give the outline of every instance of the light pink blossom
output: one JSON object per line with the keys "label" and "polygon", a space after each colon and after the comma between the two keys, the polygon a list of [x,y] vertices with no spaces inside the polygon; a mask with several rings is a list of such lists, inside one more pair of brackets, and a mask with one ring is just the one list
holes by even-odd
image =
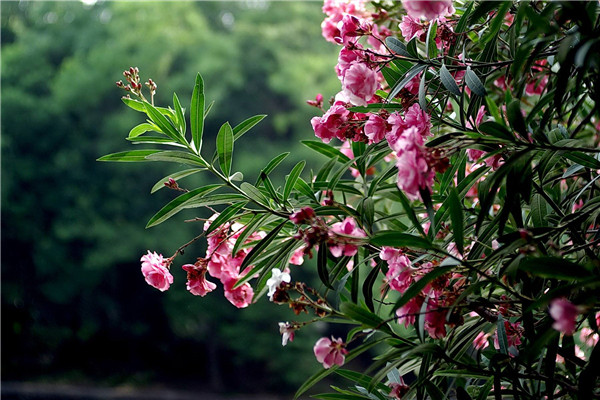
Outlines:
{"label": "light pink blossom", "polygon": [[238,308],[245,308],[251,304],[254,293],[252,287],[246,282],[234,289],[234,287],[237,283],[241,277],[230,273],[228,273],[227,276],[222,278],[221,280],[224,286],[225,296],[229,301],[233,305]]}
{"label": "light pink blossom", "polygon": [[303,255],[304,257],[305,246],[304,246],[295,250],[290,258],[289,263],[295,265],[301,265],[305,262],[304,261]]}
{"label": "light pink blossom", "polygon": [[320,138],[324,143],[328,143],[342,131],[345,129],[344,125],[347,121],[349,115],[349,111],[344,106],[340,101],[340,103],[336,102],[330,108],[322,117],[314,117],[311,119],[311,123],[316,136]]}
{"label": "light pink blossom", "polygon": [[356,254],[358,250],[358,244],[356,240],[357,239],[365,238],[367,236],[365,232],[357,226],[355,220],[348,216],[344,221],[333,224],[329,232],[330,234],[330,243],[329,250],[334,257],[347,256],[352,256]]}
{"label": "light pink blossom", "polygon": [[408,14],[414,18],[424,18],[430,21],[444,16],[453,14],[455,10],[452,5],[452,0],[402,0],[402,3]]}
{"label": "light pink blossom", "polygon": [[205,279],[205,275],[207,271],[206,267],[202,267],[198,265],[192,264],[186,264],[181,267],[187,272],[187,281],[186,286],[187,290],[191,293],[195,295],[204,296],[208,293],[212,291],[216,288],[216,284]]}
{"label": "light pink blossom", "polygon": [[420,36],[424,33],[423,26],[419,19],[413,17],[409,15],[405,15],[402,19],[402,21],[399,26],[401,31],[404,38],[407,42],[416,36]]}
{"label": "light pink blossom", "polygon": [[565,298],[558,298],[551,301],[550,304],[549,311],[550,315],[555,321],[552,327],[556,330],[566,335],[573,335],[576,325],[576,319],[580,312],[578,307],[573,304]]}
{"label": "light pink blossom", "polygon": [[342,91],[348,100],[353,104],[359,106],[366,106],[373,97],[378,87],[377,72],[369,67],[365,64],[360,62],[353,62],[345,72],[342,79]]}
{"label": "light pink blossom", "polygon": [[396,315],[398,318],[398,323],[403,324],[407,327],[410,325],[415,323],[416,317],[419,314],[424,301],[424,299],[422,296],[418,295],[409,300],[407,303],[396,310]]}
{"label": "light pink blossom", "polygon": [[478,350],[486,349],[489,345],[488,338],[490,337],[490,333],[480,332],[479,333],[473,342],[473,347]]}
{"label": "light pink blossom", "polygon": [[370,114],[368,119],[364,126],[364,131],[365,135],[370,139],[370,143],[377,143],[384,139],[388,129],[387,123],[385,119],[376,114]]}
{"label": "light pink blossom", "polygon": [[343,366],[345,359],[345,355],[347,351],[341,338],[336,339],[332,337],[331,339],[324,337],[317,341],[313,349],[318,362],[322,363],[324,368],[329,369],[334,365]]}
{"label": "light pink blossom", "polygon": [[146,255],[142,256],[140,260],[142,262],[141,269],[147,283],[152,286],[161,291],[166,291],[173,282],[173,277],[166,266],[167,262],[163,258],[162,254],[152,253],[149,250]]}

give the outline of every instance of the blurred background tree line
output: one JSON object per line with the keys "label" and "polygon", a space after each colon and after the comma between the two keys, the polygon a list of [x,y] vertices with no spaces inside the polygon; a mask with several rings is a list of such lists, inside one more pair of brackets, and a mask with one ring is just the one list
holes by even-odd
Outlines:
{"label": "blurred background tree line", "polygon": [[[179,266],[204,254],[203,243],[192,245],[174,264],[175,284],[164,294],[144,284],[138,259],[150,248],[170,257],[179,246],[198,234],[202,223],[183,224],[181,220],[199,215],[197,210],[183,214],[158,227],[144,231],[145,222],[176,193],[164,189],[150,196],[150,189],[158,179],[176,170],[162,163],[127,166],[95,162],[100,155],[132,148],[124,139],[130,128],[141,122],[140,115],[124,106],[114,82],[122,79],[121,72],[130,66],[139,66],[143,81],[151,77],[158,85],[157,104],[168,104],[174,90],[187,104],[197,71],[203,74],[208,99],[216,100],[205,127],[207,145],[213,142],[220,124],[227,120],[233,125],[257,113],[270,116],[236,145],[238,169],[259,172],[269,159],[285,151],[293,151],[279,170],[287,171],[303,157],[318,163],[297,141],[313,137],[309,121],[316,111],[304,103],[321,91],[326,99],[340,88],[332,69],[338,54],[320,35],[321,8],[320,2],[101,2],[90,4],[75,2],[1,2],[2,77],[2,381],[23,380],[150,384],[193,383],[217,391],[292,391],[320,366],[307,350],[321,333],[305,331],[283,350],[276,322],[292,319],[291,311],[263,301],[244,310],[236,310],[218,292],[198,299],[185,291],[185,274]],[[203,178],[200,173],[181,183],[199,184]],[[309,274],[307,267],[298,267],[297,274]]]}

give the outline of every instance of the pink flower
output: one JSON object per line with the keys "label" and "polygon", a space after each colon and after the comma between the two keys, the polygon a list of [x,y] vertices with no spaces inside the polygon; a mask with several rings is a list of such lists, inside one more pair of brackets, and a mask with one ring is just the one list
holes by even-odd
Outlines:
{"label": "pink flower", "polygon": [[[356,254],[358,249],[358,244],[363,241],[359,240],[367,236],[365,232],[356,226],[356,223],[353,218],[347,217],[344,221],[333,224],[330,230],[330,243],[329,250],[334,257],[347,256],[352,256]],[[358,243],[356,239],[359,239]]]}
{"label": "pink flower", "polygon": [[313,349],[318,362],[323,364],[324,368],[329,369],[334,365],[343,366],[345,359],[345,354],[347,354],[347,350],[345,349],[345,345],[341,339],[341,338],[336,339],[332,337],[331,339],[324,337],[317,341]]}
{"label": "pink flower", "polygon": [[576,319],[580,312],[578,307],[574,305],[565,298],[558,298],[551,301],[550,304],[549,311],[550,315],[554,320],[553,328],[566,335],[573,335],[576,325]]}
{"label": "pink flower", "polygon": [[345,130],[344,124],[346,123],[350,112],[340,103],[336,103],[321,117],[314,117],[311,119],[311,123],[316,136],[322,139],[323,143],[329,143],[332,138],[341,133],[339,132]]}
{"label": "pink flower", "polygon": [[454,9],[452,5],[452,0],[402,0],[402,3],[408,14],[414,18],[424,18],[429,21],[454,13]]}
{"label": "pink flower", "polygon": [[397,186],[404,191],[409,199],[414,200],[418,198],[420,190],[425,190],[432,186],[435,173],[429,166],[422,147],[422,137],[415,126],[405,130],[392,147],[396,152],[397,156],[396,165],[398,168]]}
{"label": "pink flower", "polygon": [[473,342],[473,347],[478,350],[481,350],[486,348],[489,346],[488,339],[490,337],[490,333],[480,332],[479,333]]}
{"label": "pink flower", "polygon": [[362,47],[359,43],[354,46],[357,50],[351,50],[345,47],[342,48],[338,57],[338,63],[335,68],[337,75],[341,80],[350,66],[354,63],[358,62],[362,62],[363,58]]}
{"label": "pink flower", "polygon": [[427,312],[426,310],[424,329],[428,332],[429,336],[435,339],[443,338],[446,334],[446,330],[445,325],[446,321],[447,311],[439,308],[440,305],[436,299],[429,298],[427,304]]}
{"label": "pink flower", "polygon": [[400,400],[401,400],[403,395],[407,394],[410,389],[410,387],[404,383],[401,376],[400,378],[400,383],[392,382],[394,383],[389,383],[389,385],[392,389],[389,394],[389,396],[395,399]]}
{"label": "pink flower", "polygon": [[366,64],[358,62],[353,62],[345,72],[342,81],[342,92],[351,103],[358,106],[366,106],[373,97],[378,87],[377,72],[368,67]]}
{"label": "pink flower", "polygon": [[252,288],[247,282],[234,289],[233,288],[238,281],[241,276],[236,276],[232,274],[228,274],[227,278],[221,279],[224,286],[225,296],[229,301],[233,305],[238,308],[245,308],[251,304],[254,293]]}
{"label": "pink flower", "polygon": [[194,295],[204,296],[208,293],[212,291],[216,288],[216,284],[206,280],[205,275],[207,271],[206,267],[194,264],[187,264],[182,266],[183,270],[187,271],[187,281],[186,286],[188,291]]}
{"label": "pink flower", "polygon": [[401,31],[404,38],[407,42],[416,36],[420,36],[424,33],[423,26],[419,20],[409,15],[405,15],[402,19],[402,21],[399,26]]}
{"label": "pink flower", "polygon": [[340,33],[340,36],[337,41],[345,46],[352,42],[356,42],[358,36],[363,36],[364,30],[361,25],[361,21],[355,16],[349,14],[345,14],[340,22],[339,21],[337,27]]}
{"label": "pink flower", "polygon": [[387,123],[385,119],[376,114],[370,114],[368,119],[364,126],[364,133],[369,139],[371,143],[377,143],[384,139],[386,134],[388,130]]}
{"label": "pink flower", "polygon": [[294,224],[298,225],[306,223],[311,223],[316,217],[316,213],[311,207],[307,206],[291,214],[289,218]]}
{"label": "pink flower", "polygon": [[325,18],[321,24],[322,36],[328,41],[337,44],[336,38],[340,36],[340,33],[337,24],[339,21],[339,19],[332,17]]}
{"label": "pink flower", "polygon": [[166,266],[166,262],[163,258],[163,256],[156,253],[157,252],[151,253],[148,250],[148,254],[141,257],[140,261],[142,262],[141,269],[147,283],[161,291],[167,290],[173,282],[173,277]]}
{"label": "pink flower", "polygon": [[302,265],[304,261],[303,255],[304,256],[305,247],[304,246],[295,250],[291,257],[290,258],[289,263],[295,265]]}
{"label": "pink flower", "polygon": [[294,340],[295,330],[295,328],[287,322],[279,322],[279,325],[280,333],[282,336],[282,346],[286,346],[287,342],[290,341],[290,342]]}
{"label": "pink flower", "polygon": [[[504,324],[505,330],[507,337],[507,343],[509,347],[518,347],[521,343],[521,338],[523,333],[523,329],[518,322],[513,323],[504,319]],[[498,333],[496,330],[494,338],[494,345],[496,349],[500,349],[499,341],[498,337]]]}
{"label": "pink flower", "polygon": [[404,119],[406,127],[416,127],[419,133],[424,137],[430,136],[431,134],[430,129],[431,125],[430,120],[430,116],[424,111],[423,111],[418,103],[415,103],[409,108],[405,114]]}
{"label": "pink flower", "polygon": [[583,344],[590,348],[594,347],[598,342],[599,341],[599,337],[598,333],[595,333],[591,328],[587,327],[583,327],[581,330],[580,335],[580,339],[582,343]]}
{"label": "pink flower", "polygon": [[380,253],[380,258],[388,263],[388,271],[385,279],[391,289],[398,291],[402,293],[414,282],[413,271],[410,260],[399,250],[389,247],[383,247]]}
{"label": "pink flower", "polygon": [[398,323],[403,324],[407,327],[410,325],[415,323],[416,317],[419,314],[424,301],[423,297],[419,295],[414,297],[396,311],[396,315],[398,318]]}

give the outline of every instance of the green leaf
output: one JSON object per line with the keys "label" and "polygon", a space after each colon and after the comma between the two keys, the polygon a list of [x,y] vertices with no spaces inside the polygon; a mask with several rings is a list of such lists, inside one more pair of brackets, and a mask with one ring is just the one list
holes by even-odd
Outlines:
{"label": "green leaf", "polygon": [[258,188],[247,182],[243,182],[240,186],[241,190],[246,194],[246,196],[258,204],[267,205],[269,204],[266,198]]}
{"label": "green leaf", "polygon": [[377,329],[387,333],[391,334],[391,329],[387,323],[380,317],[372,312],[358,305],[351,302],[343,302],[340,307],[340,311],[347,316],[353,320],[359,322],[367,327]]}
{"label": "green leaf", "polygon": [[287,200],[293,189],[296,185],[296,183],[305,166],[306,162],[303,160],[296,164],[288,176],[285,183],[283,197],[282,201],[285,203]]}
{"label": "green leaf", "polygon": [[402,80],[396,83],[392,89],[387,97],[388,102],[395,97],[414,77],[427,68],[427,64],[416,64],[410,69]]}
{"label": "green leaf", "polygon": [[465,75],[465,82],[470,89],[477,95],[481,97],[485,97],[487,93],[481,81],[474,71],[472,71],[470,67],[467,67]]}
{"label": "green leaf", "polygon": [[146,227],[147,228],[158,225],[184,209],[192,207],[192,203],[199,198],[201,198],[223,186],[219,184],[214,184],[212,185],[208,185],[191,191],[181,195],[171,201],[155,214],[149,221]]}
{"label": "green leaf", "polygon": [[131,129],[128,135],[128,138],[134,138],[139,136],[148,131],[155,131],[155,126],[151,124],[147,123],[143,123],[139,125],[138,125]]}
{"label": "green leaf", "polygon": [[263,172],[267,175],[269,175],[286,157],[290,154],[289,152],[285,152],[275,157],[263,168],[262,172]]}
{"label": "green leaf", "polygon": [[317,141],[304,140],[300,142],[307,147],[326,156],[330,158],[338,157],[338,161],[344,163],[351,159],[345,155],[338,150],[322,142]]}
{"label": "green leaf", "polygon": [[546,218],[548,212],[546,200],[539,194],[534,194],[532,197],[530,214],[534,227],[541,227],[548,226],[548,222]]}
{"label": "green leaf", "polygon": [[407,216],[411,222],[413,226],[417,229],[424,239],[427,236],[421,224],[417,218],[415,213],[409,202],[408,198],[406,196],[402,191],[398,189],[397,193],[400,200],[401,204],[405,211]]}
{"label": "green leaf", "polygon": [[177,130],[169,119],[168,119],[156,108],[149,103],[144,102],[144,106],[147,114],[150,118],[157,126],[161,131],[163,133],[178,143],[187,144],[187,143],[180,133]]}
{"label": "green leaf", "polygon": [[593,274],[582,266],[562,258],[552,257],[528,257],[522,260],[519,265],[518,268],[531,274],[537,276],[544,278],[548,278],[564,280],[577,280],[581,281],[593,278]]}
{"label": "green leaf", "polygon": [[239,250],[245,243],[247,238],[260,228],[269,219],[270,215],[265,213],[266,214],[258,214],[254,216],[247,224],[238,237],[234,246],[232,250],[232,254],[237,254]]}
{"label": "green leaf", "polygon": [[315,196],[315,192],[302,178],[298,178],[295,185],[295,189],[299,192],[310,198],[313,201],[318,204],[319,203]]}
{"label": "green leaf", "polygon": [[222,171],[227,178],[230,175],[232,160],[234,141],[234,137],[232,129],[228,122],[222,125],[217,135],[216,144],[218,157],[220,166]]}
{"label": "green leaf", "polygon": [[433,244],[425,238],[395,231],[380,231],[371,238],[369,242],[376,246],[382,246],[401,247],[425,249],[434,249]]}
{"label": "green leaf", "polygon": [[139,101],[129,98],[125,97],[122,97],[122,101],[129,107],[137,111],[141,112],[145,112],[146,110],[143,103]]}
{"label": "green leaf", "polygon": [[96,160],[99,161],[124,162],[138,162],[149,161],[146,157],[153,154],[163,152],[160,150],[133,150],[131,151],[127,151],[109,154],[101,157]]}
{"label": "green leaf", "polygon": [[244,134],[257,124],[268,115],[256,115],[245,120],[233,128],[234,140],[238,139]]}
{"label": "green leaf", "polygon": [[202,147],[202,140],[204,125],[205,102],[204,83],[200,73],[198,73],[196,79],[191,100],[191,112],[190,119],[192,139],[193,145],[199,155]]}
{"label": "green leaf", "polygon": [[499,346],[499,352],[505,355],[508,355],[508,341],[504,323],[504,320],[501,314],[498,314],[497,329],[497,334]]}
{"label": "green leaf", "polygon": [[577,163],[578,164],[588,168],[595,169],[600,169],[600,161],[589,155],[582,152],[576,151],[571,151],[562,153],[563,156],[568,159]]}
{"label": "green leaf", "polygon": [[503,125],[494,121],[487,121],[480,124],[477,128],[481,133],[485,134],[510,141],[514,141],[514,135]]}
{"label": "green leaf", "polygon": [[518,132],[523,138],[527,138],[528,134],[527,129],[524,118],[521,111],[521,102],[517,99],[509,103],[506,110],[508,120],[510,124],[514,131]]}
{"label": "green leaf", "polygon": [[400,55],[404,57],[411,57],[406,48],[405,44],[395,37],[391,36],[388,36],[385,40],[387,47],[395,53]]}
{"label": "green leaf", "polygon": [[317,269],[318,275],[322,283],[328,288],[333,290],[334,289],[330,282],[329,276],[329,272],[327,268],[327,254],[328,248],[327,243],[323,242],[324,243],[320,243],[317,254]]}
{"label": "green leaf", "polygon": [[163,136],[148,136],[144,135],[142,136],[134,137],[125,139],[131,142],[135,145],[140,144],[153,144],[168,145],[176,147],[184,148],[187,146],[175,142],[170,138]]}
{"label": "green leaf", "polygon": [[[280,223],[267,234],[264,238],[260,240],[246,256],[243,261],[240,267],[240,271],[242,271],[251,264],[256,259],[259,254],[263,252],[276,237],[283,227],[290,221],[285,220]],[[234,287],[238,287],[242,283],[238,282]],[[254,273],[251,272],[247,274],[251,276],[256,272]]]}
{"label": "green leaf", "polygon": [[449,200],[448,204],[452,223],[453,235],[454,240],[457,248],[461,255],[464,253],[464,222],[462,202],[459,199],[456,188],[452,188],[449,195]]}
{"label": "green leaf", "polygon": [[168,175],[161,179],[157,181],[157,183],[151,188],[151,193],[154,193],[159,190],[165,187],[165,183],[171,178],[177,181],[178,180],[190,175],[200,172],[205,171],[205,168],[191,168]]}
{"label": "green leaf", "polygon": [[220,213],[211,223],[208,229],[205,230],[205,234],[208,236],[211,232],[225,223],[230,221],[231,218],[238,213],[238,211],[242,209],[247,202],[238,202],[240,203],[235,203],[229,206]]}
{"label": "green leaf", "polygon": [[185,138],[186,128],[186,123],[184,115],[184,111],[176,94],[175,92],[173,95],[173,101],[176,115],[176,119],[179,130],[183,135]]}
{"label": "green leaf", "polygon": [[377,280],[378,275],[381,269],[381,265],[379,264],[371,269],[365,280],[363,284],[362,290],[366,305],[370,311],[374,312],[373,293],[373,287]]}
{"label": "green leaf", "polygon": [[458,96],[461,96],[461,91],[454,78],[449,71],[445,65],[446,64],[442,64],[440,71],[440,78],[442,83],[444,87],[452,93]]}
{"label": "green leaf", "polygon": [[428,31],[426,39],[426,55],[427,59],[431,59],[437,57],[437,48],[436,44],[435,39],[437,32],[437,20],[433,20],[435,21],[429,25]]}
{"label": "green leaf", "polygon": [[259,178],[262,183],[263,183],[265,188],[268,192],[270,196],[270,199],[274,200],[277,204],[282,204],[278,194],[273,185],[269,177],[263,172],[262,171]]}
{"label": "green leaf", "polygon": [[180,151],[159,151],[161,152],[156,152],[149,155],[146,158],[151,161],[161,161],[174,162],[189,165],[196,166],[207,167],[206,163],[202,158],[191,153]]}

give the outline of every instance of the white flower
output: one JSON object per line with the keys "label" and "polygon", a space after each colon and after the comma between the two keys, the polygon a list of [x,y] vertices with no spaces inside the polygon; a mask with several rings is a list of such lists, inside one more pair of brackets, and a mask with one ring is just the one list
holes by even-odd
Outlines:
{"label": "white flower", "polygon": [[295,329],[287,322],[279,322],[280,333],[282,334],[282,346],[286,345],[288,341],[293,341],[294,337],[294,333]]}
{"label": "white flower", "polygon": [[269,296],[269,300],[273,302],[273,295],[275,294],[276,290],[280,285],[283,282],[289,283],[291,281],[291,277],[289,273],[280,271],[277,267],[272,270],[272,277],[267,280],[266,284],[268,287],[268,291],[267,295]]}

